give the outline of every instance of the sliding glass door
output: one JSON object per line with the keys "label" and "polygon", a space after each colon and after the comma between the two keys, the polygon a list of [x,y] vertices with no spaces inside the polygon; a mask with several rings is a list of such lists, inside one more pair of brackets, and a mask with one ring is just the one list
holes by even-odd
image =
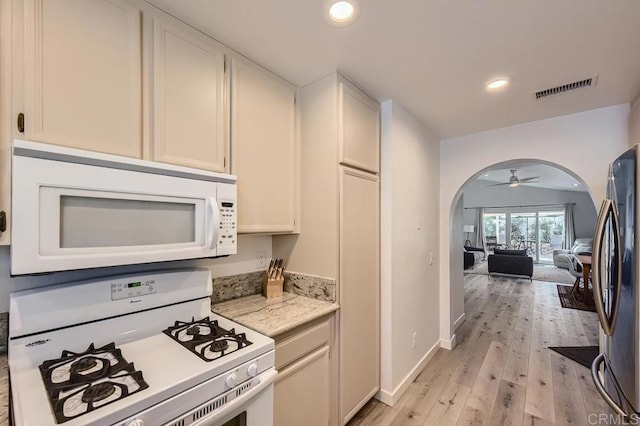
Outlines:
{"label": "sliding glass door", "polygon": [[507,215],[504,213],[495,212],[497,213],[485,213],[484,216],[483,221],[486,249],[491,252],[497,247],[505,247],[507,240],[507,231],[506,221]]}
{"label": "sliding glass door", "polygon": [[527,254],[532,257],[536,263],[552,263],[552,250],[558,248],[562,248],[564,237],[564,222],[565,212],[563,207],[532,208],[508,208],[489,211],[484,214],[484,228],[486,239],[486,247],[490,251],[495,248],[507,248],[517,250],[527,250]]}
{"label": "sliding glass door", "polygon": [[539,211],[538,229],[539,239],[539,249],[537,254],[539,263],[553,263],[552,250],[562,248],[564,237],[564,231],[565,213],[564,209],[557,210]]}
{"label": "sliding glass door", "polygon": [[537,212],[526,212],[510,213],[510,248],[517,250],[527,250],[527,255],[535,257],[537,238]]}

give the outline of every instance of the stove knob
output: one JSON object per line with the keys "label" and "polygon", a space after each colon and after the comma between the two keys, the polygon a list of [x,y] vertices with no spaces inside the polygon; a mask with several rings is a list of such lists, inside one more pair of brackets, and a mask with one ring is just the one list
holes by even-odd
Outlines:
{"label": "stove knob", "polygon": [[135,419],[133,420],[126,425],[128,426],[144,426],[144,421],[141,419]]}
{"label": "stove knob", "polygon": [[226,385],[230,388],[232,388],[237,384],[236,375],[233,373],[228,376],[227,377],[225,381]]}
{"label": "stove knob", "polygon": [[256,376],[258,368],[256,363],[252,363],[248,368],[247,373],[249,377],[253,377]]}

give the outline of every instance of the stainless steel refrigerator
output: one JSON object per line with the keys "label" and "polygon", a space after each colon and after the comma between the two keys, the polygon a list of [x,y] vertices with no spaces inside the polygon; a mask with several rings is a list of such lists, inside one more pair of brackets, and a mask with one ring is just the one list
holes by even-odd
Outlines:
{"label": "stainless steel refrigerator", "polygon": [[628,419],[635,418],[640,411],[640,355],[639,351],[640,331],[640,321],[639,308],[640,302],[638,245],[636,229],[638,211],[636,194],[638,166],[638,145],[616,158],[610,167],[606,198],[600,210],[595,231],[592,264],[592,277],[594,296],[599,320],[605,336],[604,340],[603,351],[594,361],[592,367],[592,377],[597,388],[613,412]]}

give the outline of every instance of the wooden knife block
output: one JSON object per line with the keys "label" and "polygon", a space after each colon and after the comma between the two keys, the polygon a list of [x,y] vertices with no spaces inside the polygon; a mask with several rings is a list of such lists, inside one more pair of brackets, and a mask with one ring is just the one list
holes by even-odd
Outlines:
{"label": "wooden knife block", "polygon": [[266,298],[283,297],[283,290],[284,278],[274,279],[270,279],[266,271],[263,277],[263,294]]}

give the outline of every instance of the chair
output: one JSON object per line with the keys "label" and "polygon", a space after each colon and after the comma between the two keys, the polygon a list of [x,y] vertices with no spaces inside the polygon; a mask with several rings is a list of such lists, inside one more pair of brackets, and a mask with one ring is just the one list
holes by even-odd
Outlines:
{"label": "chair", "polygon": [[583,270],[575,255],[571,254],[564,254],[566,260],[569,265],[569,272],[576,278],[573,286],[569,295],[573,295],[579,288],[581,279],[583,278]]}
{"label": "chair", "polygon": [[485,239],[486,250],[491,253],[497,246],[497,237],[495,236],[486,236]]}
{"label": "chair", "polygon": [[569,260],[566,255],[577,254],[591,254],[592,250],[593,238],[577,238],[571,248],[572,249],[557,249],[553,250],[553,261],[555,266],[559,268],[570,269]]}

